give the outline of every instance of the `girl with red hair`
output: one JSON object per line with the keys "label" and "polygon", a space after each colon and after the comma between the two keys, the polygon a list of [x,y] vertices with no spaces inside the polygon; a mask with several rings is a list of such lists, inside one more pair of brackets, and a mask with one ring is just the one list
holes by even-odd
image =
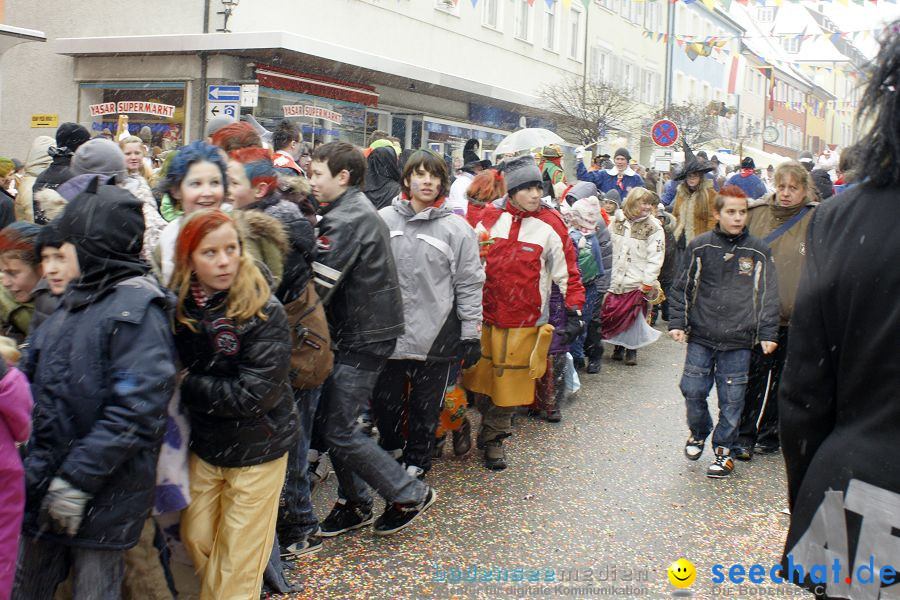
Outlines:
{"label": "girl with red hair", "polygon": [[252,258],[243,251],[240,233],[231,217],[217,210],[200,210],[187,217],[177,239],[171,287],[178,297],[173,324],[176,346],[186,373],[179,388],[190,417],[190,492],[192,500],[182,516],[181,537],[202,582],[201,598],[257,598],[274,539],[279,497],[285,476],[288,449],[297,441],[298,416],[289,385],[290,336],[284,307],[271,295],[269,285]]}

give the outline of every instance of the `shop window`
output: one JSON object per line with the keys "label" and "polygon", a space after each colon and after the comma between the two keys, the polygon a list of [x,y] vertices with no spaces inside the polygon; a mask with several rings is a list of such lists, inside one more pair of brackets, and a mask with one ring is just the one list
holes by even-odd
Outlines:
{"label": "shop window", "polygon": [[375,129],[368,129],[371,114],[373,123],[378,123],[377,113],[367,113],[367,106],[284,90],[260,87],[259,103],[254,112],[256,119],[269,130],[274,130],[282,120],[288,119],[300,128],[303,141],[316,144],[322,142],[343,141],[362,146],[366,145],[366,135]]}
{"label": "shop window", "polygon": [[88,129],[95,135],[108,131],[112,136],[119,137],[122,132],[118,131],[119,115],[128,116],[128,134],[136,135],[145,127],[149,127],[152,134],[151,149],[170,150],[186,143],[185,132],[186,86],[185,82],[111,82],[107,83],[84,83],[79,86],[81,97],[82,114],[79,119],[83,123],[89,123]]}

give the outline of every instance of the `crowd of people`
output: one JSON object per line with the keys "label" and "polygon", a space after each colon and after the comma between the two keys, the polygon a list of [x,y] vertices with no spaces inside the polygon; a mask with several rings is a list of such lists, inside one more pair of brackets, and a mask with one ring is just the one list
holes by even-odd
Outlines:
{"label": "crowd of people", "polygon": [[[822,262],[822,230],[854,225],[851,201],[866,194],[851,166],[864,155],[889,174],[871,185],[896,185],[897,164],[873,161],[870,146],[843,153],[836,183],[808,157],[783,163],[760,179],[750,158],[726,181],[711,160],[685,146],[685,161],[667,183],[635,163],[626,147],[586,168],[581,147],[575,150],[577,180],[566,181],[561,148],[551,145],[492,161],[479,158],[477,139],[466,144],[460,169],[430,150],[405,151],[387,133],[376,132],[365,149],[341,141],[310,147],[287,119],[272,133],[250,121],[209,121],[205,139],[180,147],[155,168],[141,136],[91,137],[83,126],[67,122],[51,137],[37,137],[24,164],[1,158],[0,237],[0,356],[0,495],[0,598],[50,599],[65,585],[73,598],[173,597],[172,562],[187,562],[197,576],[202,598],[255,598],[263,584],[287,592],[279,559],[316,553],[325,539],[371,525],[374,535],[395,535],[426,514],[439,494],[425,479],[450,434],[455,455],[472,451],[471,407],[482,415],[474,442],[488,471],[510,466],[505,446],[519,412],[557,424],[578,379],[600,373],[605,343],[613,346],[612,359],[637,366],[637,351],[661,337],[655,320],[665,320],[672,340],[688,343],[681,383],[687,418],[686,459],[699,460],[711,435],[710,478],[728,478],[736,463],[786,447],[792,498],[808,522],[814,509],[797,488],[810,466],[806,412],[814,368],[785,370],[786,359],[808,362],[822,353],[809,346],[841,323],[822,307],[823,324],[814,321],[817,292],[844,298],[820,282],[836,265]],[[327,460],[338,480],[337,501],[323,520],[314,513],[310,494],[328,473]],[[895,127],[876,80],[867,97],[881,127]],[[848,373],[839,345],[824,352],[838,362],[829,376]],[[706,397],[717,386],[718,424],[712,422]],[[887,142],[875,131],[876,148],[897,153],[896,134]],[[778,387],[790,422],[779,424]],[[385,500],[384,513],[375,517],[373,491]],[[817,408],[818,428],[832,418]],[[890,475],[872,480],[894,490]],[[822,206],[835,187],[844,194]],[[875,338],[881,348],[896,340]]]}

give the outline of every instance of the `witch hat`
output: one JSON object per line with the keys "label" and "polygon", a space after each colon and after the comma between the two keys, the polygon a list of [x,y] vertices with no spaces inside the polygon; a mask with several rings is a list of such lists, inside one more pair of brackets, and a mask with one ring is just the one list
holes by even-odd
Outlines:
{"label": "witch hat", "polygon": [[686,178],[689,173],[697,173],[704,174],[712,171],[716,168],[706,161],[696,157],[685,139],[683,142],[684,150],[684,162],[681,172],[674,178],[677,180],[682,180]]}

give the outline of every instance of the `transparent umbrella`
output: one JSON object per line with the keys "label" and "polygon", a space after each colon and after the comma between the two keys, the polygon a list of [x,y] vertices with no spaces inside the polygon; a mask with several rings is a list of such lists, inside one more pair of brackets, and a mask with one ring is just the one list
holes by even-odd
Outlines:
{"label": "transparent umbrella", "polygon": [[496,155],[512,153],[553,144],[568,145],[565,140],[553,132],[549,130],[541,128],[525,128],[511,134],[498,144],[494,152]]}

